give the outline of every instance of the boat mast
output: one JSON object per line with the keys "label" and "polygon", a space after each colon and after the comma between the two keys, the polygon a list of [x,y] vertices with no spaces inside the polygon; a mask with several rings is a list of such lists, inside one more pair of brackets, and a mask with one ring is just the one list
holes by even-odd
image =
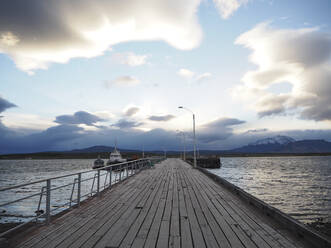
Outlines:
{"label": "boat mast", "polygon": [[117,152],[117,138],[115,138],[114,145],[114,151]]}

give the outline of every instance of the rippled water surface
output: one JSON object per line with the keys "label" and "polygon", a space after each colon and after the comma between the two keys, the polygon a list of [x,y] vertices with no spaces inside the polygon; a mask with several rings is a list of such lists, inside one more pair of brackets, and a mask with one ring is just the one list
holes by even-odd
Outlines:
{"label": "rippled water surface", "polygon": [[318,218],[322,218],[331,222],[331,156],[324,156],[322,157],[275,157],[251,158],[221,158],[222,166],[220,169],[214,169],[210,171],[224,178],[260,199],[305,223],[314,221]]}
{"label": "rippled water surface", "polygon": [[[78,160],[80,159],[61,159],[57,160],[0,160],[0,188],[7,187],[59,176],[91,170],[94,160],[88,159]],[[0,206],[0,222],[20,221],[22,218],[33,217],[38,207],[38,203],[40,199],[40,195],[6,206]],[[41,192],[42,187],[46,186],[45,182],[42,183],[32,184],[8,191],[0,192],[0,205],[9,201],[11,201]],[[77,199],[77,184],[75,184],[74,192],[72,185],[51,191],[51,210],[59,208],[56,212],[66,209],[59,207],[70,200],[72,192],[73,192],[73,199]],[[87,194],[91,192],[95,171],[83,174],[82,173],[81,195]],[[51,187],[54,188],[67,184],[73,183],[77,175],[58,179],[51,180]],[[102,170],[100,184],[102,188],[105,184],[110,182],[105,176],[106,172]],[[41,202],[41,209],[45,210],[45,194]],[[114,182],[115,173],[113,173],[112,181]],[[96,190],[96,180],[93,189]],[[84,181],[84,179],[92,178],[93,179]]]}
{"label": "rippled water surface", "polygon": [[[226,179],[257,197],[297,219],[305,223],[310,222],[322,217],[331,221],[331,157],[268,157],[264,158],[222,158],[222,167],[219,169],[210,170],[214,173]],[[52,177],[85,171],[90,169],[94,160],[81,160],[77,159],[67,160],[0,160],[0,188],[29,182]],[[18,220],[17,216],[35,216],[34,212],[37,208],[39,197],[35,197],[20,203],[16,203],[8,207],[0,207],[0,222],[11,221]],[[4,202],[36,193],[40,193],[41,187],[46,184],[41,184],[31,185],[6,192],[0,192],[0,204]],[[53,208],[70,199],[72,189],[72,185],[52,192],[52,200],[51,204]],[[74,182],[74,177],[70,177],[52,181],[52,187]],[[82,183],[82,193],[87,193],[91,190],[92,180]],[[44,210],[45,196],[42,201],[42,208]],[[90,174],[85,177],[93,177],[93,173]],[[76,187],[74,194],[78,191]]]}

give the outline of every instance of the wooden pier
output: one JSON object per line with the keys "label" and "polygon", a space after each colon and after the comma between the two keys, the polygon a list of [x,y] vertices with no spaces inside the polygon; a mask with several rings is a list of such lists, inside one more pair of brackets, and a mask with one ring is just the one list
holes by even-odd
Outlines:
{"label": "wooden pier", "polygon": [[260,248],[277,247],[291,248],[296,247],[313,247],[302,239],[297,237],[270,218],[265,216],[224,187],[212,180],[202,172],[193,168],[188,164],[178,159],[167,159],[153,168],[145,170],[102,193],[101,197],[96,197],[80,207],[52,221],[51,225],[42,227],[16,245],[18,247],[48,248],[55,247],[106,247],[110,248],[121,247],[211,247]]}

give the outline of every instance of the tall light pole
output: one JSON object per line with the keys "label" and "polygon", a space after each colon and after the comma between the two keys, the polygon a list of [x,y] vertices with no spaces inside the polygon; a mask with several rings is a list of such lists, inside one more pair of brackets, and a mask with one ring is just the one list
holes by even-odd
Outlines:
{"label": "tall light pole", "polygon": [[176,130],[178,133],[183,135],[183,159],[185,162],[186,158],[186,145],[185,132],[178,130]]}
{"label": "tall light pole", "polygon": [[187,110],[188,111],[192,113],[193,117],[193,131],[194,147],[194,168],[197,168],[196,152],[196,141],[195,126],[195,114],[189,109],[182,106],[179,106],[178,108]]}

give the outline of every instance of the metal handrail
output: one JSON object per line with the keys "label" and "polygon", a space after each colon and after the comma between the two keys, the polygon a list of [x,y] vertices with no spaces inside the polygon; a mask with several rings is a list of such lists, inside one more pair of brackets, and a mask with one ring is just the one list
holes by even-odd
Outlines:
{"label": "metal handrail", "polygon": [[[45,218],[45,223],[49,224],[51,220],[51,213],[66,206],[70,208],[74,206],[80,207],[80,203],[82,198],[95,195],[99,196],[102,191],[123,180],[135,174],[143,168],[151,166],[154,159],[136,159],[138,160],[129,161],[106,166],[96,169],[72,173],[66,175],[58,176],[40,180],[22,184],[3,188],[0,188],[0,192],[2,192],[23,187],[30,185],[46,182],[46,186],[41,186],[41,192],[30,195],[1,204],[0,207],[5,206],[28,199],[33,197],[40,196],[36,213],[36,216],[21,224],[0,234],[0,238],[21,227],[31,222],[40,218]],[[70,186],[73,185],[69,201],[56,207],[51,210],[51,192],[58,189]],[[81,194],[81,183],[87,181],[97,179],[96,188],[94,190],[94,181],[91,190],[88,194]],[[74,176],[74,182],[52,188],[51,187],[51,181],[54,180]],[[45,212],[40,213],[41,209],[40,208],[43,196],[46,196],[45,207]],[[91,177],[82,179],[82,174],[92,173],[90,172],[95,172],[94,177]],[[77,192],[73,198],[76,185],[77,183]],[[112,176],[114,172],[115,179],[112,183]],[[102,186],[101,179],[104,175],[104,182]],[[106,170],[106,173],[101,173],[102,170]],[[119,177],[118,182],[116,177],[117,173]],[[116,167],[115,171],[112,167]],[[107,178],[109,181],[107,184]]]}
{"label": "metal handrail", "polygon": [[22,187],[29,185],[34,184],[45,182],[48,180],[52,180],[57,179],[68,177],[76,175],[79,173],[85,174],[86,173],[92,172],[94,171],[107,169],[112,167],[124,164],[128,164],[140,161],[145,161],[150,159],[138,159],[136,160],[135,160],[119,163],[106,166],[105,166],[101,168],[84,171],[68,174],[60,176],[53,177],[45,179],[43,179],[27,183],[17,185],[3,188],[0,188],[0,192],[3,191],[9,190]]}

